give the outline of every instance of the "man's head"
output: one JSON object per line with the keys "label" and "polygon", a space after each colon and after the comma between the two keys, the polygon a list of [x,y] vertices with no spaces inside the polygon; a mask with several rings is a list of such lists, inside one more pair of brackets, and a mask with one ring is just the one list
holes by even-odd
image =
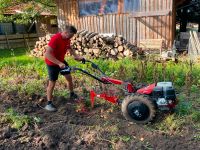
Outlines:
{"label": "man's head", "polygon": [[65,39],[69,39],[73,37],[75,33],[76,34],[77,33],[77,29],[73,26],[69,26],[67,25],[66,24],[65,29],[62,33],[62,38]]}

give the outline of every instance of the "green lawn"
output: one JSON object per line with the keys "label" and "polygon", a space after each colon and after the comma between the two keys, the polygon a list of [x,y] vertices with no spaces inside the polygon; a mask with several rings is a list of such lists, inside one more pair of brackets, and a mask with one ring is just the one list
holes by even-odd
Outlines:
{"label": "green lawn", "polygon": [[[126,58],[125,59],[116,61],[110,60],[102,60],[104,59],[92,60],[92,61],[96,62],[104,72],[108,75],[119,79],[126,80],[133,80],[136,82],[142,82],[151,83],[155,81],[173,81],[176,86],[182,86],[188,83],[193,82],[190,84],[200,85],[200,66],[197,64],[192,65],[192,69],[189,63],[185,62],[177,64],[173,62],[168,62],[167,64],[151,62],[138,60],[133,60]],[[22,48],[11,50],[5,49],[7,50],[0,50],[0,69],[6,67],[19,67],[23,68],[28,71],[31,68],[35,70],[41,75],[47,75],[43,72],[46,72],[44,60],[40,58],[31,57],[26,49]],[[76,61],[70,57],[66,58],[66,59],[71,66],[77,66],[81,68],[91,70],[88,65],[84,65]],[[75,75],[79,76],[81,74],[76,73]],[[188,81],[192,79],[194,81]]]}
{"label": "green lawn", "polygon": [[0,68],[6,67],[10,66],[10,67],[14,66],[20,67],[24,66],[22,67],[33,65],[37,65],[35,66],[41,65],[43,64],[43,60],[42,59],[34,58],[30,56],[28,50],[24,48],[19,48],[10,50],[8,49],[0,50]]}
{"label": "green lawn", "polygon": [[17,57],[26,56],[27,50],[24,48],[19,48],[15,49],[0,49],[0,58],[8,58]]}

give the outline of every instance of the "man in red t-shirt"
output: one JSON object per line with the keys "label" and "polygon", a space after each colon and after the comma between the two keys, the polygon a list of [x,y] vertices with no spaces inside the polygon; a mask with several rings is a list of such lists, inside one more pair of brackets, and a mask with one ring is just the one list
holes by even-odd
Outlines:
{"label": "man in red t-shirt", "polygon": [[[56,34],[53,36],[48,44],[48,47],[46,48],[45,57],[45,62],[47,66],[48,71],[49,79],[47,90],[47,97],[48,103],[45,107],[46,110],[51,111],[56,111],[56,107],[54,106],[52,102],[53,96],[53,92],[55,85],[56,81],[58,78],[59,73],[61,70],[62,69],[68,66],[67,62],[64,60],[66,52],[69,51],[71,55],[73,55],[75,59],[76,60],[84,62],[85,60],[84,58],[75,54],[74,50],[70,48],[70,40],[74,35],[77,31],[75,27],[73,26],[66,26],[64,31]],[[68,84],[70,92],[70,98],[74,98],[73,99],[77,98],[77,95],[75,94],[73,90],[73,86],[72,77],[70,73],[64,75],[66,79],[68,82]]]}

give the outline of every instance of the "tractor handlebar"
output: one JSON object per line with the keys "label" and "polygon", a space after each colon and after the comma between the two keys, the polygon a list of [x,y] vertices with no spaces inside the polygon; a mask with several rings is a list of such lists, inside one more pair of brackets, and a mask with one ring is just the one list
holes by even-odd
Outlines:
{"label": "tractor handlebar", "polygon": [[[63,75],[69,74],[69,73],[77,71],[80,71],[85,74],[101,82],[105,84],[108,84],[108,82],[107,82],[100,77],[98,77],[92,74],[87,71],[77,67],[72,66],[68,66],[66,67],[62,69],[61,69],[60,73]],[[91,63],[91,67],[99,71],[100,73],[101,71],[102,76],[106,76],[104,72],[99,68],[97,64],[93,63],[92,61],[86,60],[85,61],[85,62]]]}

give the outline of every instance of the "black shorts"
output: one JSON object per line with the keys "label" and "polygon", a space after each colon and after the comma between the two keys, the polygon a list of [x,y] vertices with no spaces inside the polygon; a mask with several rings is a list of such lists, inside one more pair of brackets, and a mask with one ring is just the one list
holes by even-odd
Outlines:
{"label": "black shorts", "polygon": [[[47,65],[48,74],[50,82],[51,81],[56,81],[58,78],[58,76],[60,72],[61,68],[59,66],[55,66]],[[66,61],[62,62],[67,66],[69,66],[67,62]]]}

